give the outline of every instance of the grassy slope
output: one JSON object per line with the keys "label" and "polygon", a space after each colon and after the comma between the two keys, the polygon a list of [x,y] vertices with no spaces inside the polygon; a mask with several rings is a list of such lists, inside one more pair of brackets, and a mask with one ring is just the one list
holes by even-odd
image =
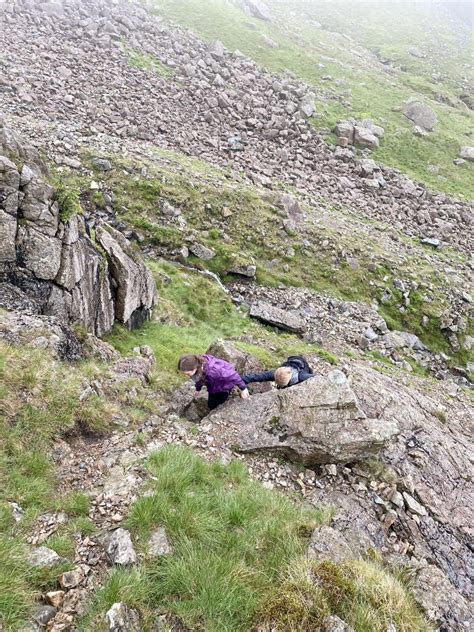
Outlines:
{"label": "grassy slope", "polygon": [[[55,361],[47,352],[26,347],[14,347],[0,343],[0,604],[0,622],[8,630],[16,630],[28,615],[40,589],[57,587],[57,578],[69,566],[63,564],[47,572],[33,572],[25,565],[26,538],[33,528],[37,516],[47,512],[64,511],[69,519],[45,544],[69,561],[74,560],[74,533],[90,533],[93,527],[88,517],[89,499],[81,492],[62,492],[49,451],[54,441],[64,433],[79,429],[103,433],[109,431],[115,413],[122,407],[121,414],[126,414],[140,404],[129,399],[127,385],[105,390],[106,397],[94,396],[81,400],[85,380],[102,379],[106,373],[106,367],[88,361],[72,365]],[[13,520],[11,502],[17,503],[25,513],[18,524]]]}
{"label": "grassy slope", "polygon": [[[304,555],[310,533],[315,526],[327,522],[330,513],[294,502],[279,493],[267,490],[249,479],[244,465],[238,460],[225,465],[205,462],[186,448],[168,446],[151,456],[148,466],[153,478],[150,495],[139,500],[132,509],[128,522],[145,560],[138,569],[113,571],[86,618],[85,629],[100,630],[100,616],[114,601],[121,600],[142,611],[142,630],[149,630],[158,611],[177,615],[190,629],[211,632],[245,632],[249,630],[274,630],[278,632],[313,632],[330,612],[340,614],[360,632],[385,632],[390,622],[406,632],[428,632],[430,628],[419,613],[404,584],[375,562],[359,561],[340,566],[309,564]],[[147,557],[147,538],[159,526],[165,526],[174,554],[156,559]]]}
{"label": "grassy slope", "polygon": [[[232,51],[238,48],[261,65],[275,72],[291,71],[309,83],[322,89],[325,94],[318,107],[318,117],[314,123],[319,127],[330,127],[340,118],[352,116],[382,121],[387,133],[374,158],[400,170],[434,189],[470,199],[474,198],[473,166],[469,163],[459,167],[452,164],[458,154],[460,145],[473,144],[467,134],[472,134],[473,116],[458,99],[462,76],[468,72],[463,65],[470,62],[469,36],[466,27],[459,26],[460,37],[439,9],[429,8],[427,3],[403,3],[403,8],[394,3],[341,2],[305,3],[299,1],[270,3],[277,18],[272,24],[248,16],[234,3],[224,0],[207,0],[204,4],[199,0],[159,0],[156,11],[189,28],[205,40],[220,39]],[[415,137],[411,132],[412,124],[399,112],[391,111],[412,96],[421,99],[436,111],[439,121],[436,132],[424,138]],[[407,69],[397,74],[389,74],[366,48],[377,49]],[[413,46],[429,51],[428,59],[416,59],[407,52]],[[437,92],[458,102],[456,108],[445,105],[434,99]],[[278,43],[280,48],[268,48],[263,39],[264,33]],[[309,23],[308,17],[321,22],[325,29],[316,28]],[[350,36],[352,41],[334,33],[332,29]],[[321,79],[326,75],[333,77],[329,83]],[[353,93],[349,97],[342,95],[347,89]],[[403,20],[398,19],[402,11],[404,16]],[[431,29],[424,27],[429,22]]]}
{"label": "grassy slope", "polygon": [[[295,336],[274,332],[270,329],[251,321],[235,308],[230,300],[214,282],[196,272],[187,271],[165,262],[155,263],[149,262],[150,267],[155,273],[160,299],[152,320],[139,329],[131,332],[117,325],[107,340],[124,353],[145,342],[153,348],[157,361],[156,381],[162,390],[171,390],[181,383],[182,377],[177,374],[176,367],[180,356],[186,353],[202,353],[218,338],[235,338],[238,347],[257,356],[265,366],[269,368],[279,363],[282,358],[292,354],[305,353],[317,354],[331,363],[336,363],[337,359],[331,354],[318,346],[305,344]],[[247,342],[238,341],[243,337]]]}

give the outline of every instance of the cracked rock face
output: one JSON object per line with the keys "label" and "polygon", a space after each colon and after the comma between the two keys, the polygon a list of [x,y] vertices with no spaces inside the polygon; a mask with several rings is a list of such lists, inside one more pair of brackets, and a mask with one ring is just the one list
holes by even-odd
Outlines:
{"label": "cracked rock face", "polygon": [[54,197],[54,189],[45,181],[40,167],[32,162],[30,166],[23,164],[21,170],[14,161],[21,163],[22,157],[30,155],[19,140],[0,122],[1,151],[6,155],[0,155],[0,279],[3,289],[1,306],[8,309],[26,308],[26,312],[56,317],[62,325],[80,323],[95,335],[101,336],[111,330],[115,318],[131,329],[141,324],[147,319],[155,301],[156,291],[152,274],[137,258],[126,239],[118,232],[104,224],[97,228],[97,241],[103,251],[99,250],[87,233],[87,227],[83,216],[75,215],[66,221],[61,220],[61,211]]}

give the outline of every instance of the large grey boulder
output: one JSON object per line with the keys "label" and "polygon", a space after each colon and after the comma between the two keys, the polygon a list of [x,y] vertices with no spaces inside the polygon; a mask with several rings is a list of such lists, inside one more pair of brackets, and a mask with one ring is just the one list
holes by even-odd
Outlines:
{"label": "large grey boulder", "polygon": [[260,0],[244,0],[245,5],[249,11],[251,15],[265,21],[271,21],[271,15],[269,7],[265,3]]}
{"label": "large grey boulder", "polygon": [[437,123],[437,115],[429,106],[415,99],[405,103],[403,111],[404,115],[418,126],[427,131],[432,131]]}
{"label": "large grey boulder", "polygon": [[231,442],[242,451],[264,451],[281,453],[294,461],[308,465],[356,461],[378,453],[398,432],[398,425],[392,419],[368,417],[361,408],[346,376],[336,369],[327,376],[317,376],[303,383],[284,390],[279,390],[253,396],[249,399],[231,403],[218,409],[206,418],[209,422],[224,425],[231,435]]}
{"label": "large grey boulder", "polygon": [[290,312],[273,306],[267,303],[261,302],[256,302],[251,307],[249,313],[250,317],[254,318],[266,324],[272,325],[284,330],[296,333],[304,333],[306,330],[306,325],[302,319],[295,314]]}

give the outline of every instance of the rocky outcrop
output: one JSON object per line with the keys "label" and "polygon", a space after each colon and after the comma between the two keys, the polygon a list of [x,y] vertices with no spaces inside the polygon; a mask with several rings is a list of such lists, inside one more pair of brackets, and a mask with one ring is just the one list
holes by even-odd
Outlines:
{"label": "rocky outcrop", "polygon": [[97,227],[96,243],[91,238],[79,206],[60,207],[53,187],[47,183],[38,164],[22,162],[21,156],[34,155],[0,122],[0,135],[4,155],[0,155],[0,280],[3,289],[1,307],[54,317],[62,324],[82,324],[92,333],[100,336],[110,331],[115,319],[130,328],[139,325],[148,317],[155,300],[156,290],[151,272],[139,261],[125,238],[106,224]]}
{"label": "rocky outcrop", "polygon": [[397,433],[397,424],[390,417],[380,416],[368,417],[360,406],[346,376],[340,371],[333,371],[327,376],[316,376],[302,384],[283,390],[253,396],[248,400],[232,403],[217,410],[206,418],[210,423],[223,424],[229,429],[234,429],[232,443],[242,451],[266,451],[284,454],[292,460],[308,465],[341,462],[345,463],[366,458],[379,452]]}
{"label": "rocky outcrop", "polygon": [[32,315],[15,312],[0,312],[0,339],[12,344],[22,344],[38,349],[46,349],[61,359],[71,361],[79,359],[83,355],[80,342],[71,328],[53,317],[38,315]]}
{"label": "rocky outcrop", "polygon": [[433,564],[426,564],[415,570],[411,583],[411,589],[416,601],[425,612],[429,620],[434,624],[438,626],[448,625],[450,630],[462,632],[472,630],[474,625],[474,613],[470,604],[457,592],[441,570]]}
{"label": "rocky outcrop", "polygon": [[256,302],[251,305],[249,315],[254,318],[266,324],[272,325],[278,328],[295,333],[303,333],[306,329],[306,325],[303,320],[300,319],[297,314],[283,310],[263,302]]}
{"label": "rocky outcrop", "polygon": [[140,325],[147,319],[154,304],[156,291],[155,284],[152,274],[137,258],[131,247],[130,243],[117,231],[108,225],[104,224],[96,229],[96,240],[105,251],[111,276],[117,289],[115,299],[115,318],[131,329]]}

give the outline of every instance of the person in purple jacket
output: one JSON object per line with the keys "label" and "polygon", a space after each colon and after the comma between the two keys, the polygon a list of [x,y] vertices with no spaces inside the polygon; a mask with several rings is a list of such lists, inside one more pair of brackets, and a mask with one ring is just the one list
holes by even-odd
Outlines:
{"label": "person in purple jacket", "polygon": [[231,364],[223,360],[207,354],[201,355],[195,355],[189,354],[181,357],[178,363],[178,370],[192,379],[195,384],[196,391],[194,397],[198,397],[199,393],[204,385],[208,392],[208,406],[212,410],[227,400],[232,389],[236,386],[241,390],[241,397],[245,399],[249,397],[249,393],[246,385],[242,378]]}

